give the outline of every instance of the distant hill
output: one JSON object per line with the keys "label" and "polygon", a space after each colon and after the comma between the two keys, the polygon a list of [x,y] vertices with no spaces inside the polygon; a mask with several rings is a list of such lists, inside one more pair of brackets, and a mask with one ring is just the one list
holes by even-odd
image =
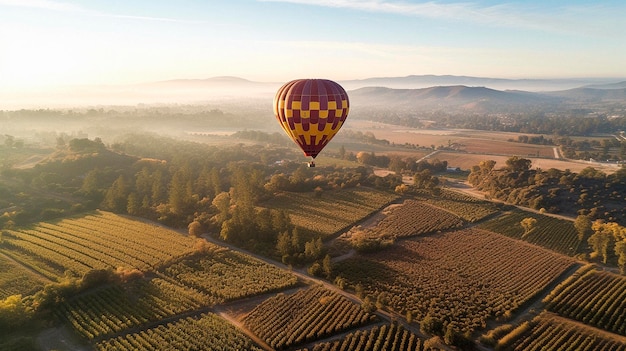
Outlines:
{"label": "distant hill", "polygon": [[584,88],[599,89],[621,89],[626,88],[626,81],[620,81],[622,82],[607,84],[602,84],[590,85],[584,86]]}
{"label": "distant hill", "polygon": [[[338,81],[349,93],[354,102],[367,106],[375,101],[410,106],[421,100],[421,107],[427,102],[431,104],[439,103],[443,109],[448,105],[471,104],[466,107],[488,110],[497,105],[504,111],[503,105],[526,106],[530,104],[558,103],[571,99],[580,99],[584,101],[622,100],[626,86],[626,80],[605,78],[573,79],[510,79],[445,75],[412,75],[404,77],[383,77]],[[178,79],[130,85],[90,86],[72,86],[49,91],[23,92],[0,92],[0,109],[43,108],[86,106],[186,103],[201,104],[220,102],[237,103],[253,103],[257,106],[269,106],[276,91],[285,82],[259,82],[231,76],[220,76],[200,79]]]}
{"label": "distant hill", "polygon": [[432,109],[453,108],[460,108],[466,110],[486,110],[520,108],[527,106],[541,104],[554,104],[559,103],[564,99],[558,96],[550,96],[543,94],[520,91],[501,91],[483,87],[470,87],[459,85],[453,86],[439,86],[420,89],[394,89],[378,87],[363,88],[350,91],[351,102],[355,106],[377,106],[383,108],[428,108]]}
{"label": "distant hill", "polygon": [[447,75],[411,75],[403,77],[384,77],[370,78],[359,80],[347,80],[339,82],[347,89],[356,89],[371,86],[375,86],[402,89],[416,89],[437,86],[446,86],[461,85],[471,87],[487,87],[492,89],[505,90],[521,90],[537,92],[546,91],[554,91],[572,89],[594,84],[604,85],[614,83],[617,79],[603,78],[547,79],[511,79],[480,77]]}
{"label": "distant hill", "polygon": [[579,88],[562,91],[546,93],[546,95],[565,98],[571,100],[577,100],[581,102],[613,101],[621,101],[626,102],[626,87],[620,88],[595,88],[585,87],[583,88]]}

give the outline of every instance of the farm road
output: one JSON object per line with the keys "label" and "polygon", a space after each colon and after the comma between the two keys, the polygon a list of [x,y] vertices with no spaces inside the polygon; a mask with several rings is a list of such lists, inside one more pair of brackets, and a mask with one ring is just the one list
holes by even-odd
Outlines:
{"label": "farm road", "polygon": [[[304,268],[298,269],[293,269],[284,264],[248,251],[227,243],[218,240],[207,234],[203,236],[207,241],[256,258],[264,262],[289,271],[295,275],[306,284],[311,285],[317,284],[322,286],[329,290],[337,293],[343,296],[357,305],[361,305],[362,301],[353,294],[349,293],[326,281],[309,275]],[[396,321],[406,329],[410,331],[423,340],[428,340],[430,336],[422,334],[418,326],[406,323],[405,317],[395,312],[382,309],[378,309],[374,313],[380,318],[382,322],[389,322]],[[227,309],[215,308],[220,311],[220,315],[224,316],[228,314]],[[236,326],[240,328],[247,334],[251,333],[237,322]],[[239,301],[233,301],[228,305],[236,306]],[[355,254],[351,253],[343,257],[345,258],[350,257]],[[328,340],[337,338],[336,334]],[[232,322],[234,318],[226,318]],[[243,304],[248,303],[244,301]],[[355,330],[351,330],[353,333]]]}

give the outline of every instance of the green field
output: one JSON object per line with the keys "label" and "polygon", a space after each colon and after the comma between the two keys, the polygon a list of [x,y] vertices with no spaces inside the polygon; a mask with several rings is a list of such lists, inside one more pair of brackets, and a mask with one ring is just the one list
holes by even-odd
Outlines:
{"label": "green field", "polygon": [[[577,232],[573,225],[573,221],[556,218],[518,209],[512,209],[479,225],[481,228],[499,233],[513,238],[525,240],[529,242],[555,251],[564,254],[572,256],[580,252],[583,248]],[[520,222],[526,218],[533,218],[537,220],[533,230],[526,234]]]}
{"label": "green field", "polygon": [[287,211],[293,223],[305,232],[325,238],[342,231],[379,210],[400,197],[396,194],[364,187],[352,189],[325,191],[319,196],[313,193],[280,193],[271,200],[264,203],[264,206],[275,209],[279,209]]}

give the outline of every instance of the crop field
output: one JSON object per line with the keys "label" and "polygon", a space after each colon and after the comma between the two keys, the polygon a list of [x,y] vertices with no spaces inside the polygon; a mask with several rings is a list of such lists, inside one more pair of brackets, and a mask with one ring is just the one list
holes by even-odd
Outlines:
{"label": "crop field", "polygon": [[[416,324],[428,317],[452,324],[456,332],[472,332],[486,328],[488,323],[507,321],[539,299],[556,279],[566,279],[544,299],[547,312],[520,325],[498,340],[516,350],[535,349],[556,350],[557,340],[567,340],[567,350],[624,350],[626,303],[626,278],[586,266],[572,274],[580,263],[566,255],[579,245],[573,222],[515,209],[498,215],[499,205],[445,189],[436,197],[424,193],[400,203],[398,194],[362,188],[321,193],[284,193],[263,205],[286,210],[296,225],[326,237],[361,223],[373,235],[399,239],[377,253],[351,253],[332,263],[332,277],[339,277],[345,290],[396,314],[391,319],[368,312],[356,298],[317,285],[305,286],[295,273],[236,250],[206,242],[157,225],[97,210],[80,217],[36,223],[28,227],[3,229],[0,244],[0,299],[16,294],[31,294],[52,281],[64,282],[66,277],[78,277],[97,269],[131,269],[140,274],[129,281],[107,284],[58,301],[50,314],[96,350],[219,349],[280,350],[376,350],[426,349],[424,340],[414,333]],[[537,218],[536,228],[526,235],[519,223],[525,217]],[[225,308],[244,312],[227,321],[215,313]],[[409,315],[414,320],[409,327],[401,316]],[[469,223],[480,224],[463,228]]]}
{"label": "crop field", "polygon": [[293,274],[246,255],[226,249],[218,249],[205,256],[195,256],[187,257],[163,269],[164,273],[167,277],[199,291],[208,296],[212,303],[221,303],[237,299],[292,287],[298,283],[297,277]]}
{"label": "crop field", "polygon": [[586,266],[561,284],[545,299],[547,309],[564,317],[579,321],[593,327],[599,328],[617,334],[626,335],[626,277],[603,271],[599,271]]}
{"label": "crop field", "polygon": [[563,351],[622,351],[626,350],[626,338],[620,337],[613,334],[600,332],[595,329],[549,313],[543,313],[528,322],[525,322],[498,341],[497,349],[503,350],[522,351],[528,350]]}
{"label": "crop field", "polygon": [[440,195],[436,196],[420,196],[419,198],[438,207],[443,208],[455,214],[467,222],[474,223],[499,212],[499,208],[494,203],[461,193],[456,191],[452,191],[443,189]]}
{"label": "crop field", "polygon": [[311,193],[283,193],[264,203],[265,207],[286,210],[293,224],[305,230],[310,231],[324,238],[336,233],[354,224],[398,198],[397,194],[366,188],[347,189],[323,193],[320,198]]}
{"label": "crop field", "polygon": [[229,323],[213,313],[205,313],[197,317],[189,317],[142,331],[128,334],[102,341],[96,344],[96,351],[135,351],[180,350],[220,350],[229,351],[248,350],[259,351],[264,350],[254,344],[251,339]]}
{"label": "crop field", "polygon": [[291,295],[279,294],[266,300],[251,311],[243,320],[244,326],[262,339],[274,349],[281,350],[329,336],[356,327],[370,323],[376,320],[376,316],[364,311],[361,306],[354,303],[343,296],[319,286],[315,286],[297,292]]}
{"label": "crop field", "polygon": [[[480,224],[480,228],[488,230],[514,238],[521,239],[540,246],[568,255],[574,255],[579,252],[580,239],[572,221],[551,217],[517,209],[514,209]],[[524,218],[530,218],[538,220],[533,229],[526,236],[523,228],[520,223]]]}
{"label": "crop field", "polygon": [[369,236],[388,238],[400,238],[413,236],[430,233],[443,230],[461,227],[464,223],[459,217],[449,212],[420,201],[412,200],[406,200],[401,206],[397,206],[390,210],[386,217],[379,222],[374,228],[369,229]]}
{"label": "crop field", "polygon": [[29,271],[22,266],[7,257],[0,254],[0,301],[12,295],[29,295],[44,287],[43,286],[48,282],[40,276]]}
{"label": "crop field", "polygon": [[455,144],[458,149],[471,153],[498,153],[507,155],[553,157],[552,146],[537,145],[508,141],[517,140],[519,135],[535,136],[531,134],[455,129],[418,129],[364,121],[353,121],[352,127],[363,132],[371,132],[379,139],[385,139],[396,144],[410,143],[428,147],[432,145],[436,147]]}
{"label": "crop field", "polygon": [[163,269],[164,273],[157,272],[158,278],[146,279],[131,282],[124,286],[111,286],[68,300],[58,309],[57,314],[85,338],[99,340],[109,335],[174,316],[228,301],[274,291],[295,285],[298,279],[292,274],[251,257],[225,249],[215,249],[207,256],[185,258]]}
{"label": "crop field", "polygon": [[551,282],[575,264],[573,260],[537,247],[490,232],[472,228],[424,237],[418,237],[398,243],[392,247],[377,253],[352,257],[337,263],[334,272],[348,281],[351,287],[362,287],[364,293],[377,298],[381,293],[391,309],[403,315],[410,311],[417,321],[429,315],[444,321],[454,322],[462,331],[472,331],[485,326],[488,319],[509,316],[525,302],[535,296]]}
{"label": "crop field", "polygon": [[394,321],[393,323],[385,324],[381,326],[375,326],[370,329],[357,331],[349,334],[340,340],[317,344],[312,349],[302,349],[299,351],[337,351],[341,350],[360,351],[399,351],[410,350],[421,351],[425,349],[421,339]]}
{"label": "crop field", "polygon": [[61,220],[57,222],[41,222],[29,228],[3,231],[2,251],[18,260],[22,257],[27,257],[22,263],[53,279],[63,276],[65,270],[80,276],[93,269],[126,267],[147,270],[162,263],[190,253],[193,249],[197,239],[183,236],[172,230],[159,226],[125,218],[111,213],[101,211],[82,217]]}
{"label": "crop field", "polygon": [[159,278],[143,279],[131,282],[127,287],[111,286],[78,296],[59,305],[57,309],[57,315],[71,326],[82,336],[90,340],[99,340],[124,330],[151,323],[186,312],[193,311],[205,305],[207,300],[201,293],[175,283]]}
{"label": "crop field", "polygon": [[[507,159],[513,156],[519,156],[532,160],[532,168],[568,170],[578,173],[583,169],[590,166],[609,174],[618,170],[615,164],[605,164],[597,162],[591,162],[560,159],[555,158],[554,146],[528,144],[510,141],[515,140],[521,135],[534,136],[533,134],[453,129],[420,129],[401,127],[387,124],[365,121],[351,121],[351,128],[364,132],[372,132],[377,139],[385,139],[398,145],[413,144],[429,148],[433,146],[437,148],[450,146],[462,152],[452,152],[443,150],[430,157],[445,161],[452,167],[459,167],[463,170],[467,170],[485,160],[496,160],[496,168],[504,166]],[[368,149],[354,146],[353,148],[370,152],[405,155],[419,158],[428,154],[422,149],[413,150],[397,148],[384,150],[372,148]]]}

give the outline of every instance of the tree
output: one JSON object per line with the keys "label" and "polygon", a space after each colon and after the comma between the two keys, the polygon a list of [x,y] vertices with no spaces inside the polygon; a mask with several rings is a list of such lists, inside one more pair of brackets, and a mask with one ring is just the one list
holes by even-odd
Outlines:
{"label": "tree", "polygon": [[429,314],[420,322],[420,328],[422,332],[430,334],[439,335],[443,335],[443,322],[437,318]]}
{"label": "tree", "polygon": [[286,232],[281,232],[278,236],[276,246],[276,248],[278,252],[283,259],[283,263],[286,263],[285,259],[291,255],[293,251],[291,244],[291,238],[288,231],[284,231]]}
{"label": "tree", "polygon": [[128,203],[127,201],[128,193],[128,187],[127,182],[124,176],[120,175],[117,179],[112,185],[106,193],[103,203],[103,205],[105,208],[118,213],[122,213],[126,211]]}
{"label": "tree", "polygon": [[602,261],[605,265],[608,262],[609,254],[615,242],[613,235],[609,229],[608,231],[603,222],[596,221],[592,224],[592,228],[595,232],[589,237],[588,242],[591,246],[593,250],[595,255],[602,257]]}
{"label": "tree", "polygon": [[183,167],[174,174],[169,186],[169,196],[168,203],[169,203],[171,212],[177,215],[181,215],[188,212],[191,207],[192,193],[191,173],[188,167]]}
{"label": "tree", "polygon": [[574,224],[574,226],[578,233],[578,237],[580,241],[584,240],[585,237],[587,237],[593,233],[592,226],[592,222],[590,218],[588,216],[584,215],[580,215],[576,217]]}
{"label": "tree", "polygon": [[287,212],[283,210],[273,210],[269,213],[271,214],[272,228],[274,232],[278,233],[284,231],[290,231],[293,229],[295,229],[291,221]]}
{"label": "tree", "polygon": [[615,252],[618,257],[618,265],[620,269],[621,274],[626,275],[626,241],[622,240],[622,241],[617,242],[615,246]]}
{"label": "tree", "polygon": [[275,192],[283,190],[287,190],[290,188],[291,184],[289,177],[282,173],[278,174],[274,174],[270,179],[270,181],[265,184],[264,187],[267,191],[271,192]]}
{"label": "tree", "polygon": [[532,232],[535,228],[537,221],[538,220],[532,217],[528,217],[521,220],[520,223],[524,230],[524,235],[523,233],[522,238],[524,238]]}
{"label": "tree", "polygon": [[218,210],[218,214],[215,217],[218,224],[220,224],[227,220],[229,215],[229,211],[231,203],[230,196],[228,192],[222,192],[217,194],[213,200],[212,205]]}
{"label": "tree", "polygon": [[311,241],[305,243],[305,247],[304,251],[306,259],[312,260],[316,259],[321,256],[323,246],[321,238],[316,239],[311,239]]}
{"label": "tree", "polygon": [[127,213],[131,215],[139,215],[142,207],[142,205],[137,194],[138,193],[133,192],[128,196],[127,209]]}
{"label": "tree", "polygon": [[341,159],[345,159],[346,154],[346,150],[344,146],[345,145],[341,145],[339,151],[340,160]]}
{"label": "tree", "polygon": [[102,188],[100,177],[101,179],[101,172],[97,169],[93,169],[86,174],[83,181],[80,191],[87,197],[91,199],[96,199],[100,196],[101,192],[101,186]]}
{"label": "tree", "polygon": [[302,244],[302,240],[298,230],[297,227],[292,229],[291,234],[291,246],[294,252],[302,252],[303,249]]}
{"label": "tree", "polygon": [[406,315],[406,320],[408,324],[411,324],[413,321],[413,312],[411,310],[407,310]]}
{"label": "tree", "polygon": [[532,162],[531,160],[523,158],[516,156],[514,156],[506,160],[506,165],[509,170],[513,172],[522,172],[527,171],[530,169]]}
{"label": "tree", "polygon": [[189,235],[196,237],[200,237],[202,234],[202,226],[200,222],[196,220],[195,220],[188,224],[188,231]]}
{"label": "tree", "polygon": [[330,279],[332,276],[333,270],[333,266],[330,255],[328,254],[327,254],[322,261],[322,271],[326,279]]}

